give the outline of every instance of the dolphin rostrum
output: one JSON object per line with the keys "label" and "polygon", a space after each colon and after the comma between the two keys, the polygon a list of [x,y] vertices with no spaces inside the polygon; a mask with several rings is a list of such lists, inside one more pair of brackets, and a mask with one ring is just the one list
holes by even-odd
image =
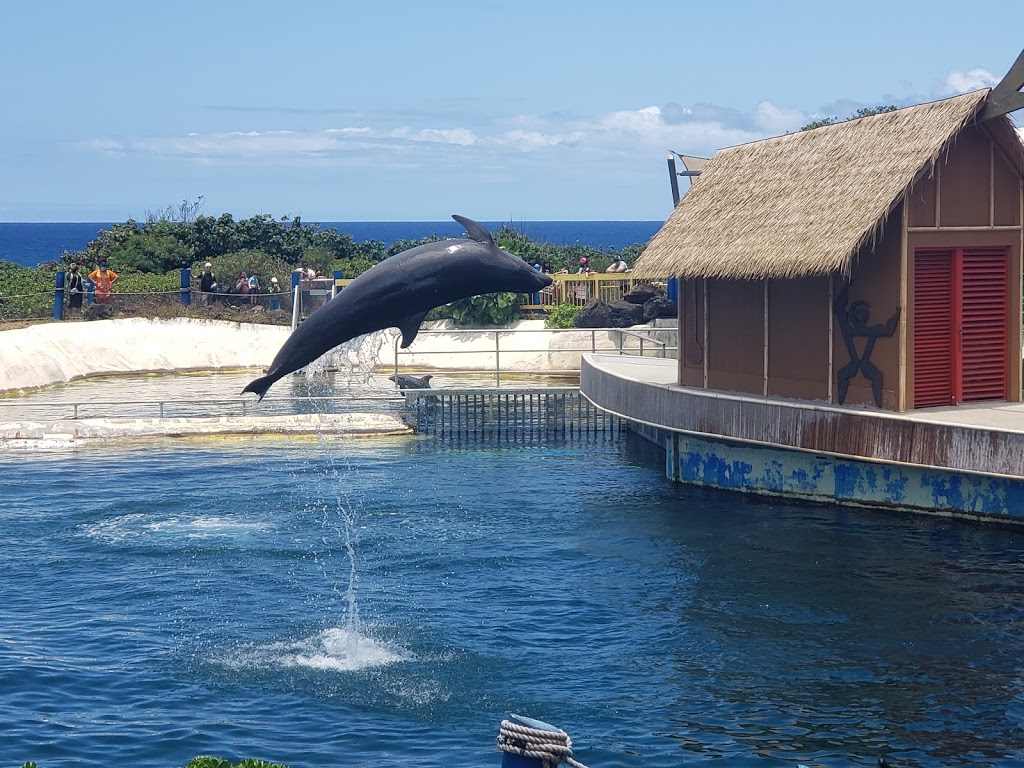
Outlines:
{"label": "dolphin rostrum", "polygon": [[315,311],[295,329],[278,352],[265,375],[250,382],[242,391],[256,393],[261,399],[275,382],[288,374],[304,367],[335,347],[353,338],[389,327],[397,327],[402,333],[402,349],[413,343],[425,315],[435,307],[475,295],[500,292],[533,293],[553,283],[551,277],[537,271],[520,258],[497,248],[488,229],[476,222],[457,215],[452,215],[466,230],[470,239],[450,239],[418,246],[387,258],[357,277],[334,298]]}

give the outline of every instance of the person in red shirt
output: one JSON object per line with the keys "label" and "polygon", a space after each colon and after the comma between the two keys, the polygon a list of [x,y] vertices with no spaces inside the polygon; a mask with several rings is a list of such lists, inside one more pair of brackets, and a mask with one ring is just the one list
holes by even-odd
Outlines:
{"label": "person in red shirt", "polygon": [[112,301],[113,284],[117,281],[119,277],[117,273],[107,268],[106,262],[100,262],[97,268],[89,273],[88,277],[93,283],[95,287],[95,299],[97,303],[108,303]]}

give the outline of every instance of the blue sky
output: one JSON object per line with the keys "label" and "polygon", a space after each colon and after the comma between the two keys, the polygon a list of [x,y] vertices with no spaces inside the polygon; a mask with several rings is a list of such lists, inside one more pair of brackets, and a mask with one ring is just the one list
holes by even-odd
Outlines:
{"label": "blue sky", "polygon": [[479,220],[661,220],[671,211],[665,150],[705,156],[722,147],[784,133],[823,116],[846,117],[859,107],[924,102],[996,84],[1024,47],[1024,2],[824,2],[536,1],[244,2],[177,0],[173,3],[41,0],[0,2],[0,221],[119,221],[204,196],[203,213],[299,215],[306,221],[442,220],[457,212]]}

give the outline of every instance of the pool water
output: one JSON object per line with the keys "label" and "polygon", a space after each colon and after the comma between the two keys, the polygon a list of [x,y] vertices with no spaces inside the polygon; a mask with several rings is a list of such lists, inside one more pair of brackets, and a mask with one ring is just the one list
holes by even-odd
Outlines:
{"label": "pool water", "polygon": [[739,496],[677,487],[664,480],[661,455],[638,440],[508,448],[401,437],[341,441],[262,439],[163,440],[31,453],[1,452],[0,564],[0,766],[36,760],[41,768],[120,765],[136,768],[179,767],[198,754],[279,761],[294,766],[496,766],[498,724],[510,711],[545,720],[571,734],[577,759],[591,766],[869,766],[882,754],[897,766],[1003,766],[1024,764],[1021,660],[1024,656],[1024,548],[1018,531],[828,507],[751,502]]}

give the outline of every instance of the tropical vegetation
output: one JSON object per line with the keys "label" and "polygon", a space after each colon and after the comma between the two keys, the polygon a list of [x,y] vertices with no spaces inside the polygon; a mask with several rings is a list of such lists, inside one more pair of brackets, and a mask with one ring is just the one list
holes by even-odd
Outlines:
{"label": "tropical vegetation", "polygon": [[[190,268],[194,287],[207,260],[220,280],[231,283],[242,271],[259,274],[264,290],[275,275],[283,287],[290,285],[290,273],[303,265],[325,275],[339,270],[344,278],[354,278],[378,262],[415,246],[443,239],[437,236],[400,241],[388,246],[378,241],[356,242],[351,235],[286,216],[276,220],[267,213],[238,221],[228,212],[218,217],[201,215],[202,198],[148,214],[144,223],[130,219],[103,231],[80,252],[65,251],[52,261],[30,268],[0,260],[0,290],[4,299],[0,313],[6,319],[39,319],[52,314],[55,273],[77,262],[86,274],[102,261],[120,275],[115,291],[120,294],[178,295],[181,269]],[[574,271],[581,258],[585,258],[600,272],[619,254],[633,263],[643,249],[642,243],[616,251],[580,245],[559,245],[535,242],[508,224],[493,233],[496,245],[536,265],[546,261],[553,271]],[[515,294],[492,294],[466,299],[435,311],[431,318],[450,318],[459,325],[504,325],[519,317],[519,303]],[[165,301],[164,313],[211,315],[208,307],[189,310]],[[156,311],[155,303],[135,302],[130,312]]]}
{"label": "tropical vegetation", "polygon": [[876,107],[866,108],[860,108],[843,120],[841,120],[836,116],[828,116],[802,126],[800,130],[805,131],[836,124],[840,122],[891,112],[897,111],[898,107],[894,105],[881,105]]}

